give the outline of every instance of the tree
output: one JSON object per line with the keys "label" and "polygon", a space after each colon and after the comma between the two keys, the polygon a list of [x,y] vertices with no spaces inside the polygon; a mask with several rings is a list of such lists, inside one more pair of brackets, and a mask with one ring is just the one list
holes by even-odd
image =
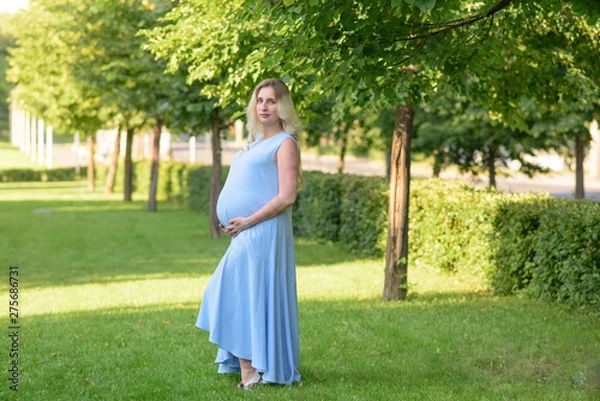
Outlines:
{"label": "tree", "polygon": [[169,122],[171,108],[170,101],[180,95],[184,84],[178,77],[164,77],[165,64],[155,60],[151,53],[144,50],[145,38],[137,34],[140,30],[153,28],[161,16],[167,12],[171,6],[169,2],[128,0],[119,1],[111,0],[84,0],[79,2],[76,14],[82,36],[75,49],[81,56],[78,72],[81,79],[91,83],[103,93],[102,102],[113,107],[113,121],[126,131],[125,185],[124,200],[131,201],[131,145],[135,129],[148,123],[152,123],[152,158],[147,210],[153,212],[157,210],[156,194],[158,175],[160,138],[164,124]]}
{"label": "tree", "polygon": [[[218,227],[218,220],[216,214],[216,205],[221,187],[221,132],[245,102],[247,93],[242,96],[238,86],[240,81],[246,82],[249,86],[250,78],[242,68],[243,64],[250,55],[245,52],[247,39],[247,35],[252,35],[244,21],[228,20],[224,24],[223,15],[240,6],[237,1],[222,4],[207,0],[184,0],[162,20],[162,25],[144,32],[150,43],[148,47],[158,59],[166,61],[168,74],[184,76],[190,88],[196,88],[193,99],[180,109],[181,125],[190,127],[192,134],[198,134],[197,127],[208,127],[211,133],[212,165],[209,212],[211,235],[215,238],[222,237],[223,233]],[[227,86],[227,96],[217,96]],[[187,118],[190,112],[197,113],[193,120]],[[186,121],[195,121],[190,126]]]}
{"label": "tree", "polygon": [[[517,36],[537,13],[550,13],[561,9],[563,3],[556,0],[524,2],[503,0],[477,2],[456,0],[439,3],[430,0],[352,1],[333,3],[324,0],[250,2],[232,1],[221,7],[208,1],[214,8],[208,21],[195,19],[190,4],[201,1],[182,1],[179,7],[189,13],[182,15],[178,23],[189,27],[200,26],[209,28],[191,32],[202,34],[188,38],[182,35],[178,46],[166,47],[164,57],[187,62],[191,79],[208,81],[225,71],[215,83],[206,87],[203,92],[226,102],[249,89],[248,77],[253,84],[257,77],[266,73],[279,75],[299,94],[303,105],[320,102],[328,94],[342,94],[361,107],[380,109],[396,108],[396,121],[392,144],[390,187],[389,233],[384,299],[396,299],[406,297],[407,246],[408,206],[413,107],[423,99],[432,98],[445,87],[461,87],[472,72],[474,85],[469,94],[483,107],[496,113],[500,122],[512,129],[518,128],[527,133],[529,128],[519,116],[514,87],[507,86],[504,94],[501,86],[489,81],[486,74],[506,63],[507,58],[517,57],[512,49],[520,45]],[[532,94],[542,96],[542,87],[533,87]],[[577,1],[579,7],[594,8],[584,1]]]}
{"label": "tree", "polygon": [[[208,82],[218,76],[216,83],[205,86],[204,93],[218,97],[223,102],[228,102],[243,90],[246,94],[260,75],[275,74],[284,79],[305,104],[321,102],[326,93],[344,94],[361,106],[378,108],[395,106],[397,118],[394,135],[390,184],[391,196],[389,219],[391,223],[384,295],[387,300],[406,296],[408,204],[413,103],[424,94],[431,91],[440,73],[430,66],[441,65],[453,67],[454,61],[472,53],[489,32],[489,19],[511,2],[505,0],[485,5],[474,11],[475,3],[454,1],[433,9],[435,2],[410,0],[382,1],[349,1],[337,4],[316,0],[296,4],[292,1],[279,2],[229,2],[225,5],[204,10],[200,19],[193,12],[192,4],[215,4],[209,1],[182,1],[178,8],[183,11],[177,24],[189,30],[195,28],[193,36],[182,35],[183,29],[178,32],[179,46],[165,46],[163,56],[189,65],[190,79]],[[471,39],[465,42],[464,34]]]}
{"label": "tree", "polygon": [[[541,13],[548,15],[562,11],[564,4],[558,1],[514,2],[519,6],[508,7],[513,1],[503,0],[477,3],[464,1],[439,3],[433,1],[397,0],[390,3],[381,1],[346,2],[339,4],[318,1],[300,2],[287,1],[288,8],[277,5],[261,9],[262,13],[270,12],[271,18],[280,19],[279,27],[294,27],[293,31],[278,35],[276,42],[266,44],[272,54],[283,48],[280,60],[284,60],[282,70],[293,71],[308,69],[316,70],[317,79],[328,90],[340,91],[340,87],[352,92],[357,103],[387,107],[395,105],[397,118],[392,144],[392,155],[388,243],[384,299],[402,298],[406,295],[407,239],[402,232],[408,224],[408,203],[410,168],[409,145],[411,140],[413,105],[422,99],[435,98],[435,92],[450,86],[461,87],[471,70],[478,79],[506,62],[506,49],[520,45],[519,36],[524,27],[534,36],[537,32],[526,24],[535,24],[531,17]],[[520,128],[523,133],[530,129],[519,117],[519,110],[511,98],[497,114],[499,122],[512,129]],[[555,88],[558,96],[577,91],[578,85],[567,85]],[[534,97],[543,97],[544,86],[529,85]],[[478,96],[484,109],[495,110],[489,106],[495,102],[488,97]],[[589,78],[593,73],[580,74],[588,88],[594,88]],[[475,80],[476,91],[482,93],[488,88]],[[593,7],[583,1],[572,2],[583,9]],[[395,194],[407,198],[399,201]],[[511,32],[507,32],[506,24],[512,27]],[[590,56],[598,51],[587,51]],[[580,32],[577,27],[571,33]]]}
{"label": "tree", "polygon": [[87,137],[89,158],[88,163],[88,189],[94,191],[94,134],[102,125],[106,117],[107,110],[100,102],[100,96],[95,87],[85,80],[78,79],[79,54],[73,51],[81,37],[82,33],[76,28],[79,22],[75,17],[75,5],[68,0],[31,0],[28,8],[17,13],[14,18],[16,47],[11,49],[9,78],[17,84],[11,95],[22,104],[23,108],[61,130],[68,132],[81,132]]}
{"label": "tree", "polygon": [[449,74],[457,70],[457,64],[472,55],[490,32],[490,21],[496,13],[508,5],[510,1],[488,2],[476,10],[476,4],[468,2],[447,2],[434,8],[435,2],[410,0],[386,2],[380,1],[357,2],[351,1],[338,4],[316,1],[300,4],[287,8],[275,5],[268,10],[281,21],[280,26],[291,26],[295,28],[292,34],[278,36],[279,40],[270,45],[270,49],[284,49],[281,59],[285,60],[283,69],[294,71],[307,67],[304,60],[310,60],[312,69],[317,70],[317,76],[328,90],[350,92],[358,104],[381,108],[392,106],[396,108],[396,120],[391,149],[390,201],[384,299],[402,299],[407,295],[408,240],[408,200],[410,192],[410,146],[412,135],[413,105],[425,94],[432,93],[441,74],[436,65]]}
{"label": "tree", "polygon": [[13,86],[5,78],[9,66],[8,61],[8,50],[10,47],[14,47],[14,38],[9,27],[10,15],[6,14],[0,14],[0,137],[2,137],[4,131],[8,132],[9,119],[8,106],[8,99]]}
{"label": "tree", "polygon": [[[491,41],[503,40],[506,46],[499,49],[504,61],[483,69],[469,71],[471,78],[478,80],[478,85],[467,91],[467,95],[478,103],[485,104],[488,110],[500,114],[508,126],[540,136],[542,126],[547,128],[544,135],[563,140],[563,148],[575,149],[573,156],[579,155],[576,164],[576,198],[583,197],[583,149],[589,143],[590,135],[584,126],[600,113],[598,94],[600,87],[600,73],[597,67],[598,39],[600,35],[599,10],[597,6],[585,1],[549,1],[517,2],[511,12],[511,18],[503,19],[501,32],[498,38],[492,38]],[[542,118],[556,121],[576,115],[583,124],[577,129],[573,126],[560,132],[550,125],[533,121],[534,125],[527,122],[519,112],[519,105],[533,101]],[[483,56],[487,56],[488,49],[482,49]]]}
{"label": "tree", "polygon": [[[534,156],[536,151],[547,150],[558,146],[561,142],[550,137],[543,131],[535,135],[516,128],[512,129],[506,126],[503,122],[493,118],[493,114],[469,100],[463,95],[452,92],[446,92],[430,102],[419,105],[415,150],[434,155],[434,176],[438,176],[443,166],[452,164],[457,165],[462,172],[468,172],[476,175],[485,170],[489,172],[489,186],[496,187],[496,168],[502,166],[507,167],[509,162],[518,161],[520,171],[530,177],[538,173],[546,172],[546,169],[530,161],[529,156]],[[534,104],[529,102],[519,105],[520,114],[529,127],[541,118]]]}

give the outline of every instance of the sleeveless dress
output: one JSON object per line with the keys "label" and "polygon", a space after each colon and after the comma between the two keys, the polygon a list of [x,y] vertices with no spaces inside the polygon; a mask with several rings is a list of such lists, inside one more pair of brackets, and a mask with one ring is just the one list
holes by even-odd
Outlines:
{"label": "sleeveless dress", "polygon": [[[280,214],[245,230],[231,239],[230,245],[211,278],[204,293],[196,326],[210,332],[209,340],[219,346],[215,363],[219,364],[219,373],[240,372],[239,358],[251,360],[253,367],[263,374],[263,383],[291,384],[300,380],[299,366],[299,335],[295,264],[291,212],[290,206]],[[291,135],[283,132],[269,138],[252,142],[247,150],[241,150],[233,157],[228,177],[217,202],[217,215],[222,225],[228,225],[228,221],[235,217],[250,216],[278,194],[278,174],[274,157],[282,142]]]}

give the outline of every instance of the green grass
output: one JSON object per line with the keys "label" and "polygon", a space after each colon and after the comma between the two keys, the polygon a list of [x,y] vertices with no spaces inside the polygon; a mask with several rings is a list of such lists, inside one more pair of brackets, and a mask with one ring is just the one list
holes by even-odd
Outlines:
{"label": "green grass", "polygon": [[20,152],[19,148],[14,147],[9,143],[0,141],[0,169],[19,168],[30,168],[34,169],[41,168],[36,163],[32,162],[30,157],[24,153]]}
{"label": "green grass", "polygon": [[249,393],[236,389],[237,375],[219,375],[213,362],[217,348],[208,342],[208,334],[194,327],[203,289],[229,241],[209,239],[206,215],[160,202],[158,214],[147,214],[142,198],[125,205],[119,195],[89,194],[82,183],[61,183],[0,183],[0,264],[4,277],[0,281],[0,292],[5,303],[2,321],[8,335],[9,265],[19,266],[19,393],[9,390],[10,338],[5,334],[0,341],[0,400],[230,400],[234,399],[299,400],[596,400],[600,398],[600,321],[590,314],[532,300],[477,293],[463,283],[422,266],[410,267],[411,294],[407,302],[385,302],[380,299],[383,285],[383,260],[356,260],[339,246],[297,239],[298,285],[300,305],[302,386],[264,386]]}

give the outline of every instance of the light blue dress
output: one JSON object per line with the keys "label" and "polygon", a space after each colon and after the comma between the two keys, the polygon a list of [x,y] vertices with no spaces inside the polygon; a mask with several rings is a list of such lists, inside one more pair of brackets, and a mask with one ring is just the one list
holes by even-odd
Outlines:
{"label": "light blue dress", "polygon": [[[290,384],[301,379],[297,369],[299,362],[299,340],[297,295],[291,208],[287,208],[280,214],[243,231],[232,239],[229,247],[210,280],[204,293],[196,326],[210,332],[209,340],[219,346],[216,360],[220,373],[240,372],[239,358],[251,360],[253,367],[263,373],[263,382],[270,383]],[[228,177],[217,202],[217,216],[222,224],[227,225],[230,219],[241,216],[250,216],[278,194],[278,174],[274,157],[282,142],[291,135],[283,132],[270,138],[253,142],[247,150],[241,150],[233,157]]]}

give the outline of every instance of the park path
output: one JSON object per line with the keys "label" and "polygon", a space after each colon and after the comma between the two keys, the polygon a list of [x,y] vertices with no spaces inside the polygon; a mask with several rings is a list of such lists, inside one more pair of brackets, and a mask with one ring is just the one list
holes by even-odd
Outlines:
{"label": "park path", "polygon": [[[521,174],[516,174],[511,177],[497,176],[497,188],[502,191],[511,192],[547,192],[557,197],[564,198],[573,198],[575,183],[575,175],[571,172],[566,173],[553,173],[529,178]],[[385,175],[385,163],[365,158],[347,156],[345,165],[344,172],[363,175]],[[337,156],[321,156],[308,153],[303,153],[302,158],[302,165],[304,170],[316,170],[331,173],[337,172]],[[55,167],[68,167],[77,165],[77,155],[72,146],[64,144],[55,144],[53,148]],[[462,180],[477,187],[487,187],[487,177],[474,177],[449,170],[441,173],[442,179]],[[171,156],[174,161],[189,162],[189,147],[187,142],[173,142]],[[211,164],[211,155],[210,144],[198,140],[196,147],[196,162],[200,164]],[[594,180],[586,177],[585,184],[585,197],[600,201],[600,180]],[[232,156],[244,145],[234,142],[223,142],[222,163],[229,166]],[[414,163],[410,170],[413,177],[430,177],[432,172],[430,168],[424,168]]]}

